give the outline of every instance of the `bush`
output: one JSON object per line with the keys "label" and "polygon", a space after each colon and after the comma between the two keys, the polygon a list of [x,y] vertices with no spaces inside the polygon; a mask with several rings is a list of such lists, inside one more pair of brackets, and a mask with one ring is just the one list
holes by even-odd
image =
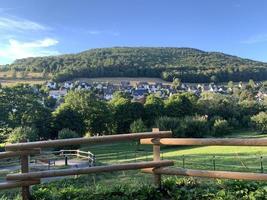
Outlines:
{"label": "bush", "polygon": [[212,128],[212,132],[214,136],[221,136],[226,135],[230,133],[231,129],[227,120],[222,119],[219,119],[215,120],[215,121]]}
{"label": "bush", "polygon": [[139,120],[135,120],[130,126],[130,132],[132,133],[145,132],[147,129],[143,121],[141,120],[143,119],[137,119]]}
{"label": "bush", "polygon": [[160,130],[170,130],[173,132],[173,136],[176,137],[203,137],[209,134],[210,131],[208,121],[206,117],[204,116],[189,116],[182,118],[162,117],[158,118],[156,121],[156,127],[160,128]]}
{"label": "bush", "polygon": [[254,124],[255,128],[261,132],[262,133],[267,133],[267,113],[265,112],[262,112],[258,113],[258,114],[251,117],[251,120]]}
{"label": "bush", "polygon": [[187,116],[181,120],[179,129],[177,130],[176,130],[179,134],[175,136],[192,137],[203,137],[209,135],[210,131],[209,124],[206,116],[196,116],[190,117],[192,116]]}
{"label": "bush", "polygon": [[66,128],[67,129],[62,129],[62,130],[58,132],[58,138],[61,139],[77,138],[79,137],[79,136],[76,132]]}
{"label": "bush", "polygon": [[178,128],[179,129],[180,124],[180,120],[179,118],[169,117],[163,116],[165,117],[160,117],[157,119],[156,119],[155,123],[155,127],[159,128],[161,130],[167,131],[171,130],[174,134]]}
{"label": "bush", "polygon": [[205,181],[200,179],[188,178],[176,178],[172,177],[164,180],[160,189],[156,188],[149,184],[135,183],[131,185],[127,184],[114,184],[110,185],[106,184],[98,184],[94,186],[88,187],[88,182],[83,182],[84,178],[80,177],[81,178],[58,181],[52,183],[39,185],[33,187],[33,198],[36,200],[55,200],[53,199],[62,200],[70,199],[81,200],[101,200],[106,199],[111,200],[115,200],[119,199],[124,200],[133,200],[138,199],[143,200],[147,200],[151,199],[156,200],[171,199],[182,200],[186,199],[187,200],[221,200],[225,199],[230,200],[234,199],[245,200],[262,200],[266,199],[267,193],[267,184],[263,182],[256,182],[225,180],[217,180]]}
{"label": "bush", "polygon": [[[58,132],[58,139],[67,139],[74,138],[78,138],[79,136],[76,132],[66,128],[67,129],[62,129],[62,130]],[[72,146],[68,146],[62,147],[65,149],[78,149],[79,147],[79,145],[70,145]]]}
{"label": "bush", "polygon": [[30,141],[35,141],[39,139],[37,131],[37,129],[30,127],[17,127],[12,131],[7,140],[8,143],[14,143]]}

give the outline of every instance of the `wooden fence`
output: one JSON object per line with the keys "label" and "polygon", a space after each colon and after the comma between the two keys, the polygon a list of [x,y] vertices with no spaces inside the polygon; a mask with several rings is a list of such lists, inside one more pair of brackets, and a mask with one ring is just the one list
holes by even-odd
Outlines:
{"label": "wooden fence", "polygon": [[[0,184],[0,189],[6,189],[20,187],[22,188],[22,196],[23,200],[27,200],[30,199],[30,191],[29,187],[32,185],[38,184],[41,182],[41,178],[54,177],[76,175],[93,173],[106,172],[111,172],[125,170],[131,170],[170,166],[174,164],[173,161],[163,160],[152,161],[148,162],[144,162],[121,164],[117,164],[105,166],[97,166],[81,168],[71,169],[64,169],[30,172],[29,165],[29,155],[36,155],[40,154],[42,149],[49,148],[55,148],[63,146],[74,145],[92,144],[103,143],[109,143],[133,140],[138,140],[148,138],[162,138],[171,137],[171,131],[160,131],[157,129],[153,129],[153,131],[149,132],[129,134],[121,134],[117,135],[103,136],[87,138],[78,138],[32,142],[9,144],[4,147],[6,151],[0,153],[0,159],[7,158],[16,157],[20,157],[21,167],[21,173],[17,174],[8,174],[6,177],[6,181]],[[94,157],[88,152],[76,150],[74,155],[81,157]]]}
{"label": "wooden fence", "polygon": [[[208,138],[204,139],[187,139],[181,138],[179,139],[171,138],[171,131],[160,131],[154,128],[152,132],[106,136],[86,138],[81,138],[58,140],[43,141],[23,143],[5,145],[6,152],[0,153],[0,159],[19,156],[21,161],[21,173],[13,174],[8,174],[6,177],[6,182],[0,184],[0,189],[5,189],[10,188],[21,187],[23,200],[26,200],[30,198],[30,192],[29,187],[32,185],[39,184],[42,178],[65,176],[94,173],[111,172],[125,170],[133,170],[140,169],[144,172],[153,174],[155,184],[160,187],[162,175],[196,176],[199,177],[236,179],[255,180],[267,181],[267,174],[261,173],[252,173],[234,172],[220,171],[198,170],[170,167],[174,165],[174,161],[165,160],[161,160],[161,156],[160,151],[161,145],[174,145],[179,146],[190,145],[207,146],[211,145],[228,146],[267,146],[267,139],[212,139]],[[61,146],[86,144],[109,143],[122,141],[126,141],[128,140],[140,140],[141,144],[153,145],[153,161],[129,163],[125,164],[117,164],[105,166],[97,166],[72,169],[68,169],[52,170],[32,172],[29,171],[29,162],[28,155],[39,155],[43,148],[53,148]],[[76,150],[68,153],[70,154],[88,157],[89,153]]]}
{"label": "wooden fence", "polygon": [[[177,146],[237,146],[267,146],[267,139],[259,138],[261,139],[249,139],[227,138],[197,138],[199,139],[193,138],[148,138],[144,139],[141,139],[140,143],[143,144],[153,145],[154,160],[159,160],[160,150],[160,145]],[[154,174],[155,180],[155,184],[160,187],[161,181],[161,175],[169,175],[186,176],[190,176],[212,178],[239,179],[248,180],[267,181],[267,174],[261,173],[250,173],[238,172],[220,171],[198,170],[179,168],[166,167],[164,168],[160,167],[158,168],[142,169],[143,172],[148,173]]]}

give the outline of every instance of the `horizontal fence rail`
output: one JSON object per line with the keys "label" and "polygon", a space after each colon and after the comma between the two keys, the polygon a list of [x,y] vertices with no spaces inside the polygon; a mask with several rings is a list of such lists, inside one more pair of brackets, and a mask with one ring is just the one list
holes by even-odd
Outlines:
{"label": "horizontal fence rail", "polygon": [[0,184],[0,189],[8,189],[20,187],[33,185],[40,184],[40,180],[27,180],[23,181],[9,181],[1,183]]}
{"label": "horizontal fence rail", "polygon": [[57,147],[71,145],[93,144],[102,143],[109,143],[119,141],[123,141],[139,139],[146,138],[156,138],[171,137],[172,134],[171,131],[160,131],[156,132],[149,132],[130,134],[122,134],[116,135],[104,136],[85,138],[80,138],[64,139],[54,140],[42,141],[25,143],[9,144],[5,146],[6,151],[14,151],[25,150],[35,148],[44,148]]}
{"label": "horizontal fence rail", "polygon": [[40,154],[40,149],[32,149],[32,150],[16,151],[12,151],[0,152],[0,159],[2,159],[7,158],[20,156],[25,155],[31,155]]}
{"label": "horizontal fence rail", "polygon": [[164,175],[171,175],[188,176],[203,177],[208,178],[212,178],[231,179],[249,180],[266,181],[267,181],[267,174],[257,173],[239,172],[219,171],[201,170],[197,170],[178,168],[161,168],[155,169],[152,168],[148,169],[142,169],[142,172],[148,173],[152,173]]}
{"label": "horizontal fence rail", "polygon": [[91,167],[74,169],[70,169],[54,170],[50,171],[32,172],[20,174],[11,174],[7,175],[6,179],[9,180],[22,180],[35,179],[51,177],[66,176],[82,174],[86,174],[104,172],[110,172],[126,170],[132,170],[148,168],[155,167],[162,167],[171,166],[175,163],[172,161],[165,160],[163,161],[156,161],[144,162],[134,163],[120,164],[104,166]]}
{"label": "horizontal fence rail", "polygon": [[219,146],[267,146],[267,138],[255,139],[247,139],[227,138],[196,138],[164,138],[158,139],[152,138],[148,138],[146,139],[141,139],[141,144],[148,144],[169,145],[181,145],[188,146],[186,145],[193,146],[214,146],[212,145]]}

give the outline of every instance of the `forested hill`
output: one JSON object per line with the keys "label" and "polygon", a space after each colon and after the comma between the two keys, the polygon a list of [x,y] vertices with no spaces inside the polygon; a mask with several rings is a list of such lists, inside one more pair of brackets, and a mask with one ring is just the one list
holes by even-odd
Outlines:
{"label": "forested hill", "polygon": [[89,50],[76,54],[72,54],[57,56],[29,58],[16,60],[13,64],[9,65],[9,67],[20,71],[25,70],[42,72],[44,71],[54,73],[54,79],[61,81],[69,80],[73,78],[84,77],[116,77],[120,76],[135,77],[160,77],[166,80],[172,80],[174,76],[179,78],[185,82],[194,82],[227,81],[231,80],[236,81],[245,81],[249,79],[259,80],[263,80],[267,79],[267,63],[260,62],[215,52],[207,52],[196,49],[188,48],[145,48],[123,47],[117,47],[115,48],[102,48]]}

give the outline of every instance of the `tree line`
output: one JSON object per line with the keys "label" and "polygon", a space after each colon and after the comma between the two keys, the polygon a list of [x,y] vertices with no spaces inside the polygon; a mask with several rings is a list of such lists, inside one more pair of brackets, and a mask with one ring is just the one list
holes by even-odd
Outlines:
{"label": "tree line", "polygon": [[240,88],[229,83],[227,88],[232,90],[232,95],[224,95],[216,93],[204,92],[200,96],[187,92],[175,94],[164,100],[154,94],[148,95],[144,104],[137,102],[132,102],[128,95],[121,92],[115,93],[113,99],[107,102],[99,99],[94,92],[86,91],[82,90],[78,91],[69,91],[60,105],[55,108],[55,100],[48,96],[47,91],[40,86],[31,86],[22,84],[11,87],[2,87],[0,90],[0,138],[1,142],[8,141],[12,142],[29,139],[30,140],[42,140],[66,137],[81,137],[87,134],[91,136],[98,135],[116,134],[132,132],[141,132],[149,130],[153,127],[158,127],[163,130],[172,130],[175,137],[193,137],[222,136],[229,133],[235,129],[254,128],[262,132],[267,132],[267,127],[266,100],[258,101],[255,97],[258,90],[265,90],[267,85],[263,85],[259,89],[252,80],[244,88]]}

